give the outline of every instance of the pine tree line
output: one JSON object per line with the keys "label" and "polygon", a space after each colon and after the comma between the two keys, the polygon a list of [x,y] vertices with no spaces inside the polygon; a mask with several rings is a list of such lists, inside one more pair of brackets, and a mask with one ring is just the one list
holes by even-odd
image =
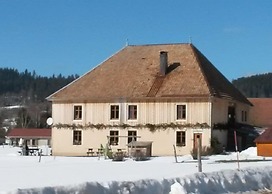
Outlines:
{"label": "pine tree line", "polygon": [[34,70],[32,73],[27,70],[23,72],[18,72],[18,70],[9,68],[0,68],[0,96],[2,100],[2,104],[0,106],[7,105],[11,105],[20,101],[20,105],[26,101],[39,102],[44,102],[46,97],[77,78],[79,75],[73,75],[65,77],[60,74],[57,76],[54,75],[50,77],[45,77],[37,75]]}
{"label": "pine tree line", "polygon": [[251,98],[271,98],[272,96],[272,73],[267,73],[265,74],[260,74],[248,77],[243,77],[232,81],[232,82],[236,88],[238,88],[246,97]]}
{"label": "pine tree line", "polygon": [[[37,75],[34,70],[32,73],[27,70],[23,72],[18,72],[18,70],[9,68],[0,68],[0,139],[8,128],[9,129],[16,127],[23,128],[41,128],[48,127],[46,123],[46,119],[51,116],[51,104],[45,99],[50,95],[69,83],[78,78],[78,75],[73,75],[65,77],[60,74],[57,76],[45,77]],[[14,106],[15,104],[19,108],[4,108],[7,107]],[[15,125],[13,124],[15,120]]]}

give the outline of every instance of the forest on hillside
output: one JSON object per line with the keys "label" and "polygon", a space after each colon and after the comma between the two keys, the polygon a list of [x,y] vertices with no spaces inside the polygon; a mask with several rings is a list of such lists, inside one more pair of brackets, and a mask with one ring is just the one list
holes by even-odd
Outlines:
{"label": "forest on hillside", "polygon": [[248,77],[243,77],[232,81],[233,85],[241,91],[246,97],[251,98],[271,98],[272,96],[272,73],[267,73],[265,74],[261,74],[255,75]]}
{"label": "forest on hillside", "polygon": [[44,102],[48,96],[59,89],[72,81],[78,77],[78,75],[73,75],[65,77],[60,74],[56,76],[54,74],[50,77],[45,77],[37,75],[34,70],[32,73],[27,70],[23,72],[18,72],[18,70],[9,68],[0,68],[0,92],[1,102],[0,106],[13,105],[18,102],[21,104],[27,101]]}
{"label": "forest on hillside", "polygon": [[[49,77],[40,76],[35,73],[35,71],[31,72],[27,70],[23,72],[18,72],[18,70],[9,68],[0,68],[0,138],[3,133],[3,128],[7,130],[12,127],[29,128],[29,127],[42,128],[46,127],[46,119],[51,116],[51,104],[46,99],[48,96],[74,80],[80,76],[77,75],[73,75],[65,77],[60,74],[58,75],[53,75]],[[14,106],[17,108],[9,108]]]}

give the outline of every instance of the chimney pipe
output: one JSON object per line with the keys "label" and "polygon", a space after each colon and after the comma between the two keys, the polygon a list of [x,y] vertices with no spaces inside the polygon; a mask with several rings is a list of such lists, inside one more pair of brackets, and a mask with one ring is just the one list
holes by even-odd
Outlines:
{"label": "chimney pipe", "polygon": [[161,75],[165,76],[167,72],[168,62],[168,53],[165,51],[161,51],[160,54],[160,71]]}

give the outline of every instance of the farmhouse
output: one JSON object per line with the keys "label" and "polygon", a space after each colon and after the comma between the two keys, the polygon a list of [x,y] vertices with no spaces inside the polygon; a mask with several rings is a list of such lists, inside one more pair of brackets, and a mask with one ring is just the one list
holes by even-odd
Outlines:
{"label": "farmhouse", "polygon": [[127,149],[131,142],[149,142],[148,147],[150,154],[154,156],[173,155],[173,145],[178,155],[189,154],[196,145],[197,138],[201,138],[202,146],[211,146],[211,137],[215,137],[220,141],[222,146],[227,146],[227,130],[215,130],[213,126],[232,125],[237,122],[246,124],[248,121],[247,117],[251,104],[211,63],[193,44],[159,44],[157,45],[131,45],[127,46],[73,82],[46,98],[52,102],[52,115],[54,122],[52,129],[52,147],[53,155],[80,156],[86,155],[87,149],[94,150],[107,145],[113,150],[122,149]]}

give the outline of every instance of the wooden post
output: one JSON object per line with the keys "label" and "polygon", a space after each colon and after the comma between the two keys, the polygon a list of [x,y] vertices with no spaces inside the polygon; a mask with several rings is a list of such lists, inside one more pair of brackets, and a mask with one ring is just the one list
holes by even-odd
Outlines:
{"label": "wooden post", "polygon": [[237,160],[238,170],[240,170],[239,157],[238,149],[237,140],[236,130],[234,130],[234,136],[235,144],[235,148],[237,155]]}
{"label": "wooden post", "polygon": [[201,157],[201,149],[202,145],[201,144],[201,140],[200,135],[197,135],[197,152],[198,166],[198,172],[202,172],[202,168]]}
{"label": "wooden post", "polygon": [[174,150],[175,162],[178,163],[176,151],[176,148],[174,144],[173,145]]}

